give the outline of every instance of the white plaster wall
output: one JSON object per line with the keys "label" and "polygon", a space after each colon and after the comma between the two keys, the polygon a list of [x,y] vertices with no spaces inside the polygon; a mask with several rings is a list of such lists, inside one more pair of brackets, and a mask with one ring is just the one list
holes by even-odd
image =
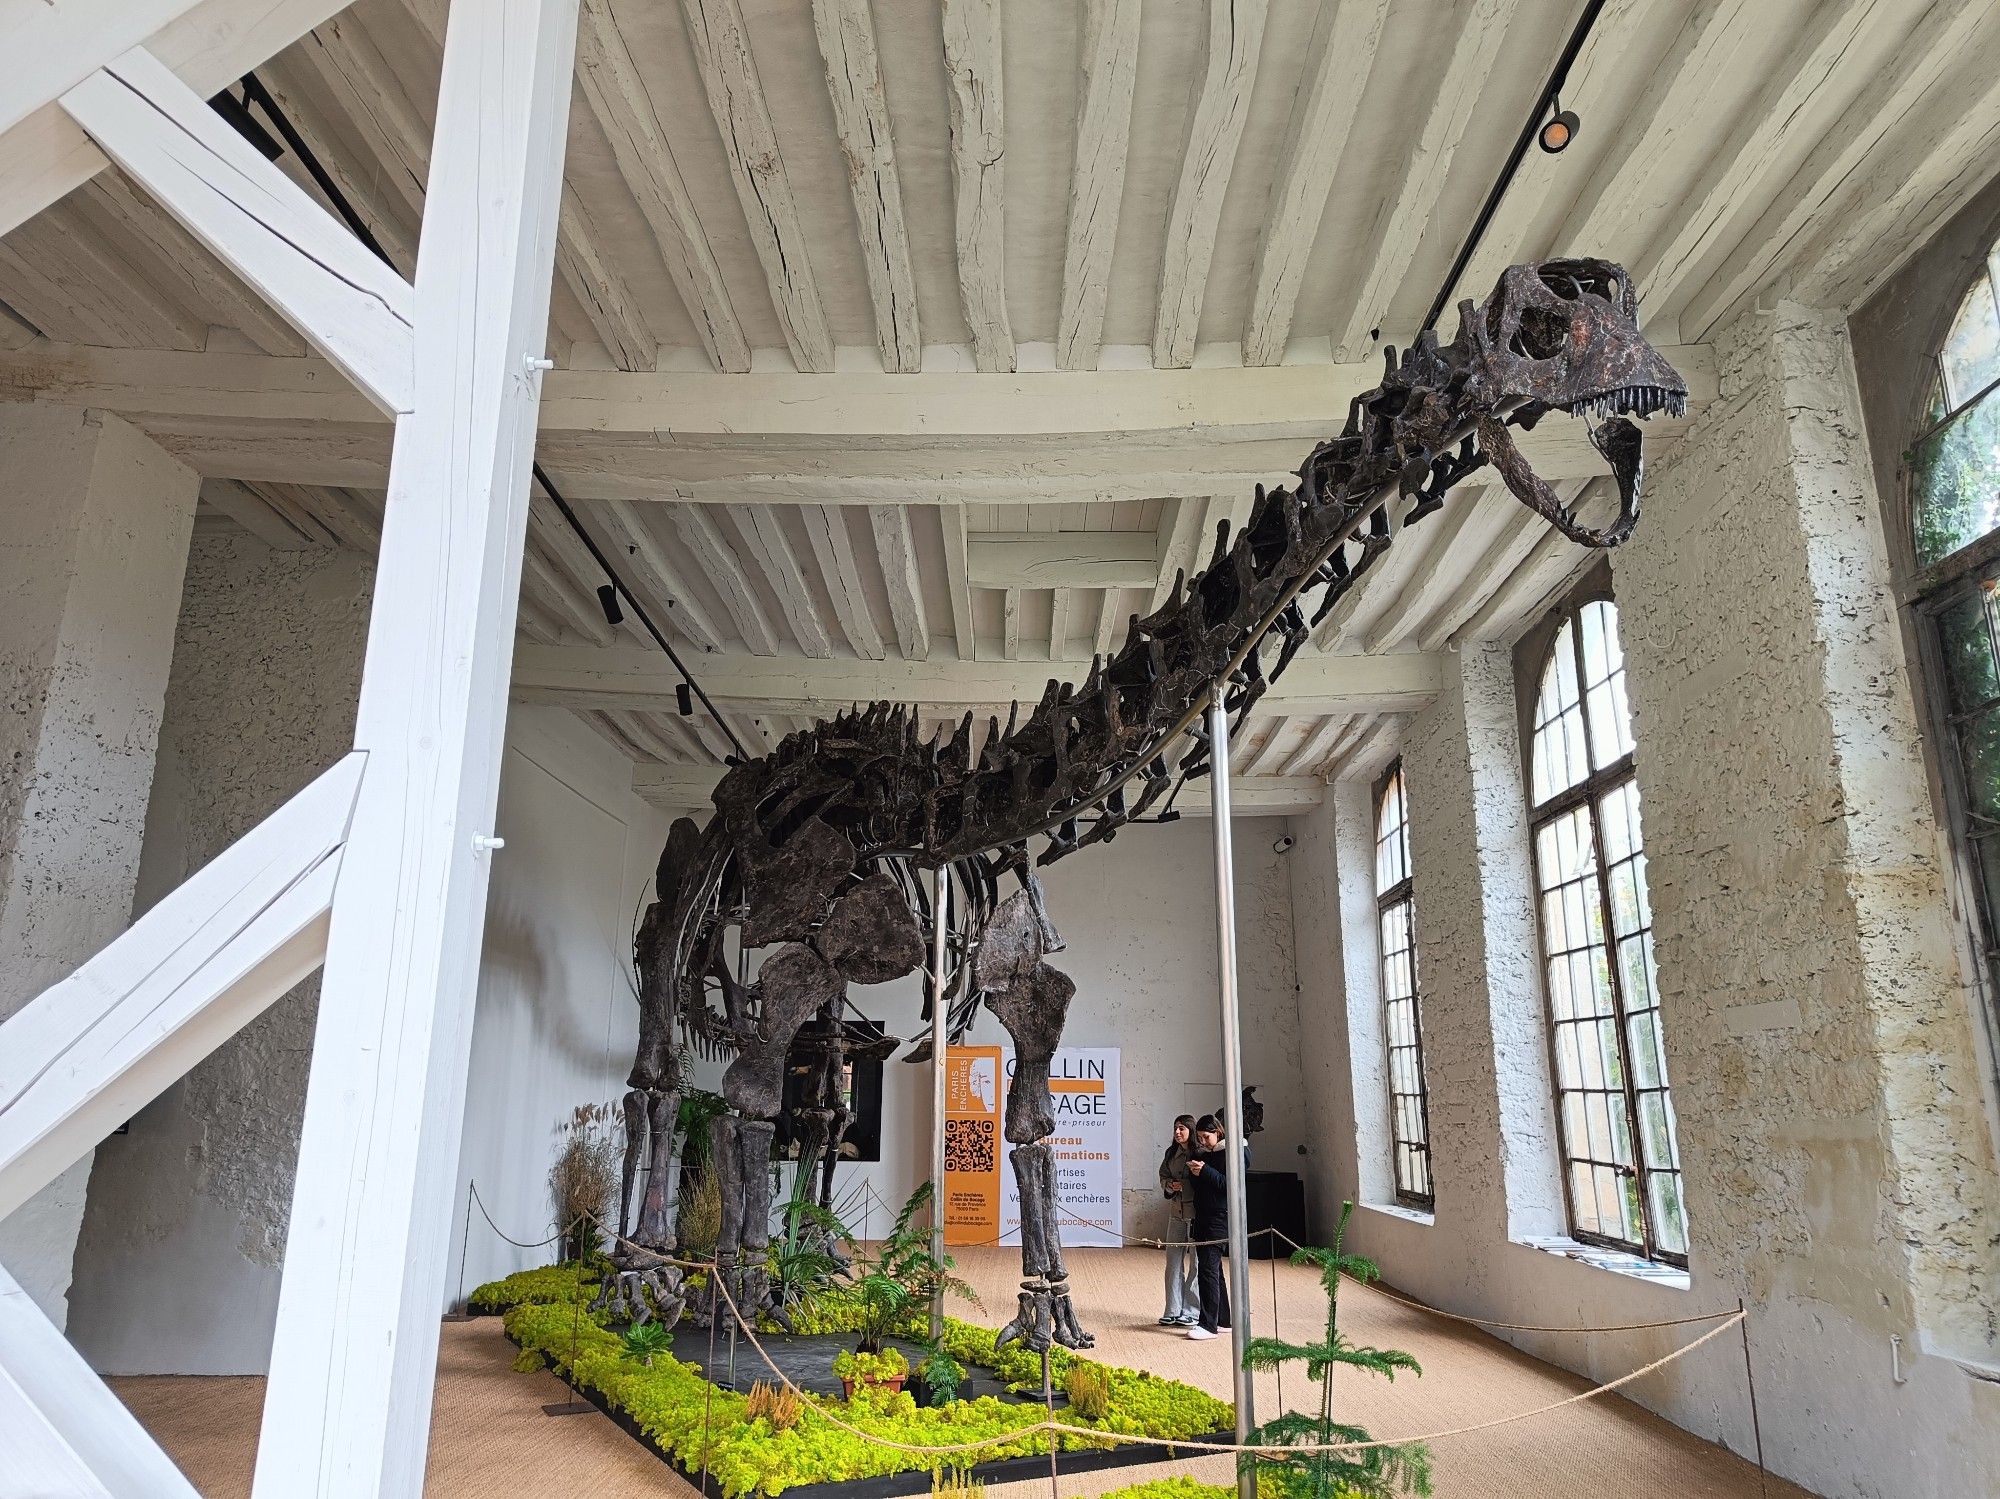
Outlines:
{"label": "white plaster wall", "polygon": [[[1745,318],[1722,338],[1723,397],[1651,482],[1646,525],[1613,559],[1635,722],[1664,1012],[1693,1239],[1691,1287],[1683,1292],[1559,1258],[1517,1241],[1557,1205],[1533,928],[1527,922],[1518,749],[1501,650],[1467,650],[1442,695],[1405,736],[1439,1203],[1435,1225],[1364,1207],[1352,1235],[1395,1285],[1463,1313],[1554,1325],[1605,1326],[1749,1303],[1764,1447],[1774,1468],[1829,1496],[1993,1493],[2000,1468],[2000,1391],[1994,1359],[1995,1178],[1969,1026],[1952,953],[1907,688],[1886,595],[1886,562],[1841,326],[1793,307]],[[1366,816],[1344,817],[1334,808],[1299,820],[1302,1030],[1329,1053],[1311,1084],[1314,1157],[1339,1192],[1373,1195],[1353,1153],[1387,1150],[1364,1087],[1366,1064],[1341,1057],[1341,953],[1317,927],[1368,854]],[[1748,1452],[1751,1436],[1739,1344],[1726,1338],[1627,1391],[1680,1425]],[[1658,1330],[1578,1338],[1505,1333],[1533,1351],[1601,1381],[1665,1354],[1688,1334]],[[1905,1383],[1892,1380],[1890,1337],[1902,1338]],[[1349,945],[1374,940],[1349,921]]]}
{"label": "white plaster wall", "polygon": [[[0,412],[0,775],[0,1020],[87,960],[124,929],[130,917],[198,481],[194,473],[122,419],[71,408],[19,406]],[[91,1160],[87,1155],[0,1223],[0,1259],[58,1326],[64,1325]]]}
{"label": "white plaster wall", "polygon": [[[1050,960],[1077,982],[1064,1036],[1066,1045],[1120,1048],[1125,1232],[1157,1236],[1165,1226],[1155,1171],[1176,1114],[1209,1112],[1223,1101],[1211,824],[1206,818],[1178,822],[1129,828],[1112,843],[1078,853],[1042,871],[1051,914],[1067,945]],[[1254,1139],[1255,1168],[1303,1173],[1306,1134],[1292,932],[1291,868],[1295,854],[1278,855],[1272,845],[1287,830],[1281,818],[1238,818],[1234,840],[1244,1075],[1266,1107],[1266,1131]],[[850,1183],[865,1182],[895,1207],[930,1173],[932,1077],[928,1068],[891,1058],[884,1066],[883,1161],[841,1167],[835,1196],[847,1197]],[[861,1012],[907,1038],[923,1029],[919,978],[851,991]],[[1005,1030],[982,1008],[970,1044],[1008,1045]],[[712,1088],[720,1070],[704,1064],[696,1081]],[[880,1227],[882,1210],[872,1207],[868,1222],[854,1227]]]}
{"label": "white plaster wall", "polygon": [[487,1214],[509,1238],[534,1242],[555,1232],[546,1178],[558,1141],[556,1131],[578,1104],[619,1101],[636,1044],[637,1022],[629,956],[635,914],[651,895],[651,882],[670,819],[630,792],[631,762],[568,712],[515,705],[510,715],[496,827],[507,846],[494,855],[453,1230],[451,1300],[460,1298],[460,1253],[464,1288],[553,1259],[553,1250],[512,1246],[472,1205],[467,1239],[468,1183],[475,1181]]}

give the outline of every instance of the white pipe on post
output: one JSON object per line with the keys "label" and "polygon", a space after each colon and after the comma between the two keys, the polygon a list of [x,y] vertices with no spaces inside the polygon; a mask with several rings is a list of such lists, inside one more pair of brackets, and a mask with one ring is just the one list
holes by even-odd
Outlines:
{"label": "white pipe on post", "polygon": [[[1243,1131],[1241,1038],[1236,975],[1235,912],[1231,816],[1229,722],[1220,683],[1208,709],[1211,770],[1211,803],[1217,906],[1217,942],[1228,1131],[1223,1147],[1229,1158],[1226,1176],[1233,1386],[1236,1442],[1245,1444],[1255,1423],[1251,1374],[1243,1364],[1250,1337],[1250,1309],[1246,1204],[1247,1136]],[[1256,1499],[1255,1471],[1244,1465],[1238,1472],[1239,1499]]]}
{"label": "white pipe on post", "polygon": [[[934,1258],[941,1262],[945,1247],[945,1220],[947,1036],[945,990],[949,927],[950,864],[941,864],[935,873],[933,901],[932,1001],[931,1038],[933,1053],[932,1219],[931,1245]],[[930,1313],[930,1335],[934,1347],[943,1335],[943,1287],[934,1288]]]}

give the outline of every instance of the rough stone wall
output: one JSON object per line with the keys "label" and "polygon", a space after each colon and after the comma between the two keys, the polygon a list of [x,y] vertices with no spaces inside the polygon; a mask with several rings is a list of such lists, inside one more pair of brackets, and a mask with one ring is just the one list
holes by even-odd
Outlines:
{"label": "rough stone wall", "polygon": [[[196,475],[120,418],[73,409],[18,405],[0,414],[0,704],[0,1020],[99,951],[129,924],[183,575],[198,486]],[[86,1156],[0,1224],[0,1259],[58,1325],[63,1325],[90,1164]]]}
{"label": "rough stone wall", "polygon": [[1537,954],[1511,655],[1503,645],[1469,646],[1457,656],[1439,699],[1414,726],[1405,751],[1417,920],[1418,971],[1432,1131],[1457,1147],[1435,1153],[1439,1220],[1455,1230],[1502,1238],[1559,1232],[1563,1213]]}
{"label": "rough stone wall", "polygon": [[[1998,1359],[1995,1181],[1912,711],[1887,585],[1888,568],[1844,324],[1802,308],[1786,306],[1744,317],[1721,339],[1722,397],[1657,490],[1650,526],[1614,560],[1638,741],[1669,1059],[1680,1116],[1698,1286],[1711,1280],[1757,1301],[1778,1335],[1816,1336],[1819,1362],[1842,1366],[1843,1378],[1814,1381],[1800,1359],[1797,1382],[1775,1394],[1793,1420],[1781,1427],[1781,1451],[1792,1470],[1829,1484],[1846,1481],[1855,1454],[1827,1450],[1844,1421],[1860,1432],[1907,1397],[1883,1375],[1890,1339],[1989,1364]],[[1937,1407],[2000,1416],[2000,1388],[1947,1360],[1911,1356],[1911,1382]],[[1960,1470],[1947,1461],[1936,1470],[1946,1492]]]}
{"label": "rough stone wall", "polygon": [[[1987,1493],[2000,1466],[2000,1379],[1990,1321],[2000,1263],[1993,1163],[1899,645],[1888,599],[1883,541],[1842,327],[1790,307],[1745,317],[1721,339],[1722,393],[1675,458],[1652,475],[1645,525],[1612,560],[1635,721],[1665,1026],[1692,1230],[1691,1285],[1685,1292],[1583,1265],[1518,1242],[1559,1195],[1552,1150],[1522,1132],[1549,1112],[1536,936],[1523,917],[1528,866],[1511,679],[1501,650],[1468,650],[1439,701],[1405,735],[1438,1194],[1435,1227],[1364,1208],[1352,1236],[1396,1284],[1464,1313],[1551,1325],[1605,1326],[1748,1304],[1764,1449],[1774,1468],[1830,1496]],[[1751,1448],[1740,1347],[1719,1343],[1629,1388],[1633,1398],[1700,1434]],[[1656,1330],[1578,1338],[1502,1333],[1540,1355],[1604,1380],[1665,1354],[1686,1337]],[[1299,820],[1337,881],[1372,857],[1364,829]],[[1302,968],[1305,1014],[1339,1003],[1336,995]],[[1319,1112],[1352,1120],[1353,1097]],[[1325,917],[1301,904],[1298,927]]]}
{"label": "rough stone wall", "polygon": [[[79,1249],[74,1338],[99,1366],[113,1371],[236,1372],[260,1367],[282,1259],[318,991],[317,977],[302,983],[155,1101],[98,1152]],[[198,536],[190,556],[141,875],[140,908],[161,898],[350,748],[373,573],[371,561],[348,551],[274,551],[244,534]],[[159,1362],[163,1348],[185,1355]]]}

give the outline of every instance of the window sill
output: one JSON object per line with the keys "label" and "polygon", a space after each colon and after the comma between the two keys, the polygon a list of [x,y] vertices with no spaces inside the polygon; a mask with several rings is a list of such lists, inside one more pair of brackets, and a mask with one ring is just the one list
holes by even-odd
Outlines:
{"label": "window sill", "polygon": [[1690,1288],[1691,1278],[1686,1270],[1621,1251],[1583,1243],[1567,1236],[1527,1237],[1519,1241],[1529,1247],[1591,1267],[1683,1291]]}
{"label": "window sill", "polygon": [[1364,1210],[1428,1227],[1435,1225],[1435,1214],[1394,1203],[1362,1203]]}

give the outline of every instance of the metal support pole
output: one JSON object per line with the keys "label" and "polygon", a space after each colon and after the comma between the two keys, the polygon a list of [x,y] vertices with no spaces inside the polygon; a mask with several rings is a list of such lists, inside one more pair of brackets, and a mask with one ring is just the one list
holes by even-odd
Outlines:
{"label": "metal support pole", "polygon": [[[1255,1423],[1251,1374],[1243,1365],[1251,1331],[1246,1202],[1247,1136],[1243,1130],[1240,1014],[1238,1009],[1231,806],[1229,723],[1220,683],[1208,710],[1211,768],[1211,803],[1217,906],[1217,943],[1228,1132],[1224,1145],[1229,1159],[1226,1177],[1233,1387],[1236,1416],[1236,1442],[1245,1444]],[[1237,1480],[1240,1499],[1256,1499],[1255,1470],[1241,1465]]]}
{"label": "metal support pole", "polygon": [[[934,1259],[942,1262],[945,1249],[945,1159],[947,1039],[945,991],[950,909],[950,865],[942,863],[935,873],[933,892],[933,942],[931,979],[933,1075],[932,1196],[931,1248]],[[933,1290],[930,1312],[930,1337],[935,1347],[943,1336],[943,1289],[941,1285]]]}

